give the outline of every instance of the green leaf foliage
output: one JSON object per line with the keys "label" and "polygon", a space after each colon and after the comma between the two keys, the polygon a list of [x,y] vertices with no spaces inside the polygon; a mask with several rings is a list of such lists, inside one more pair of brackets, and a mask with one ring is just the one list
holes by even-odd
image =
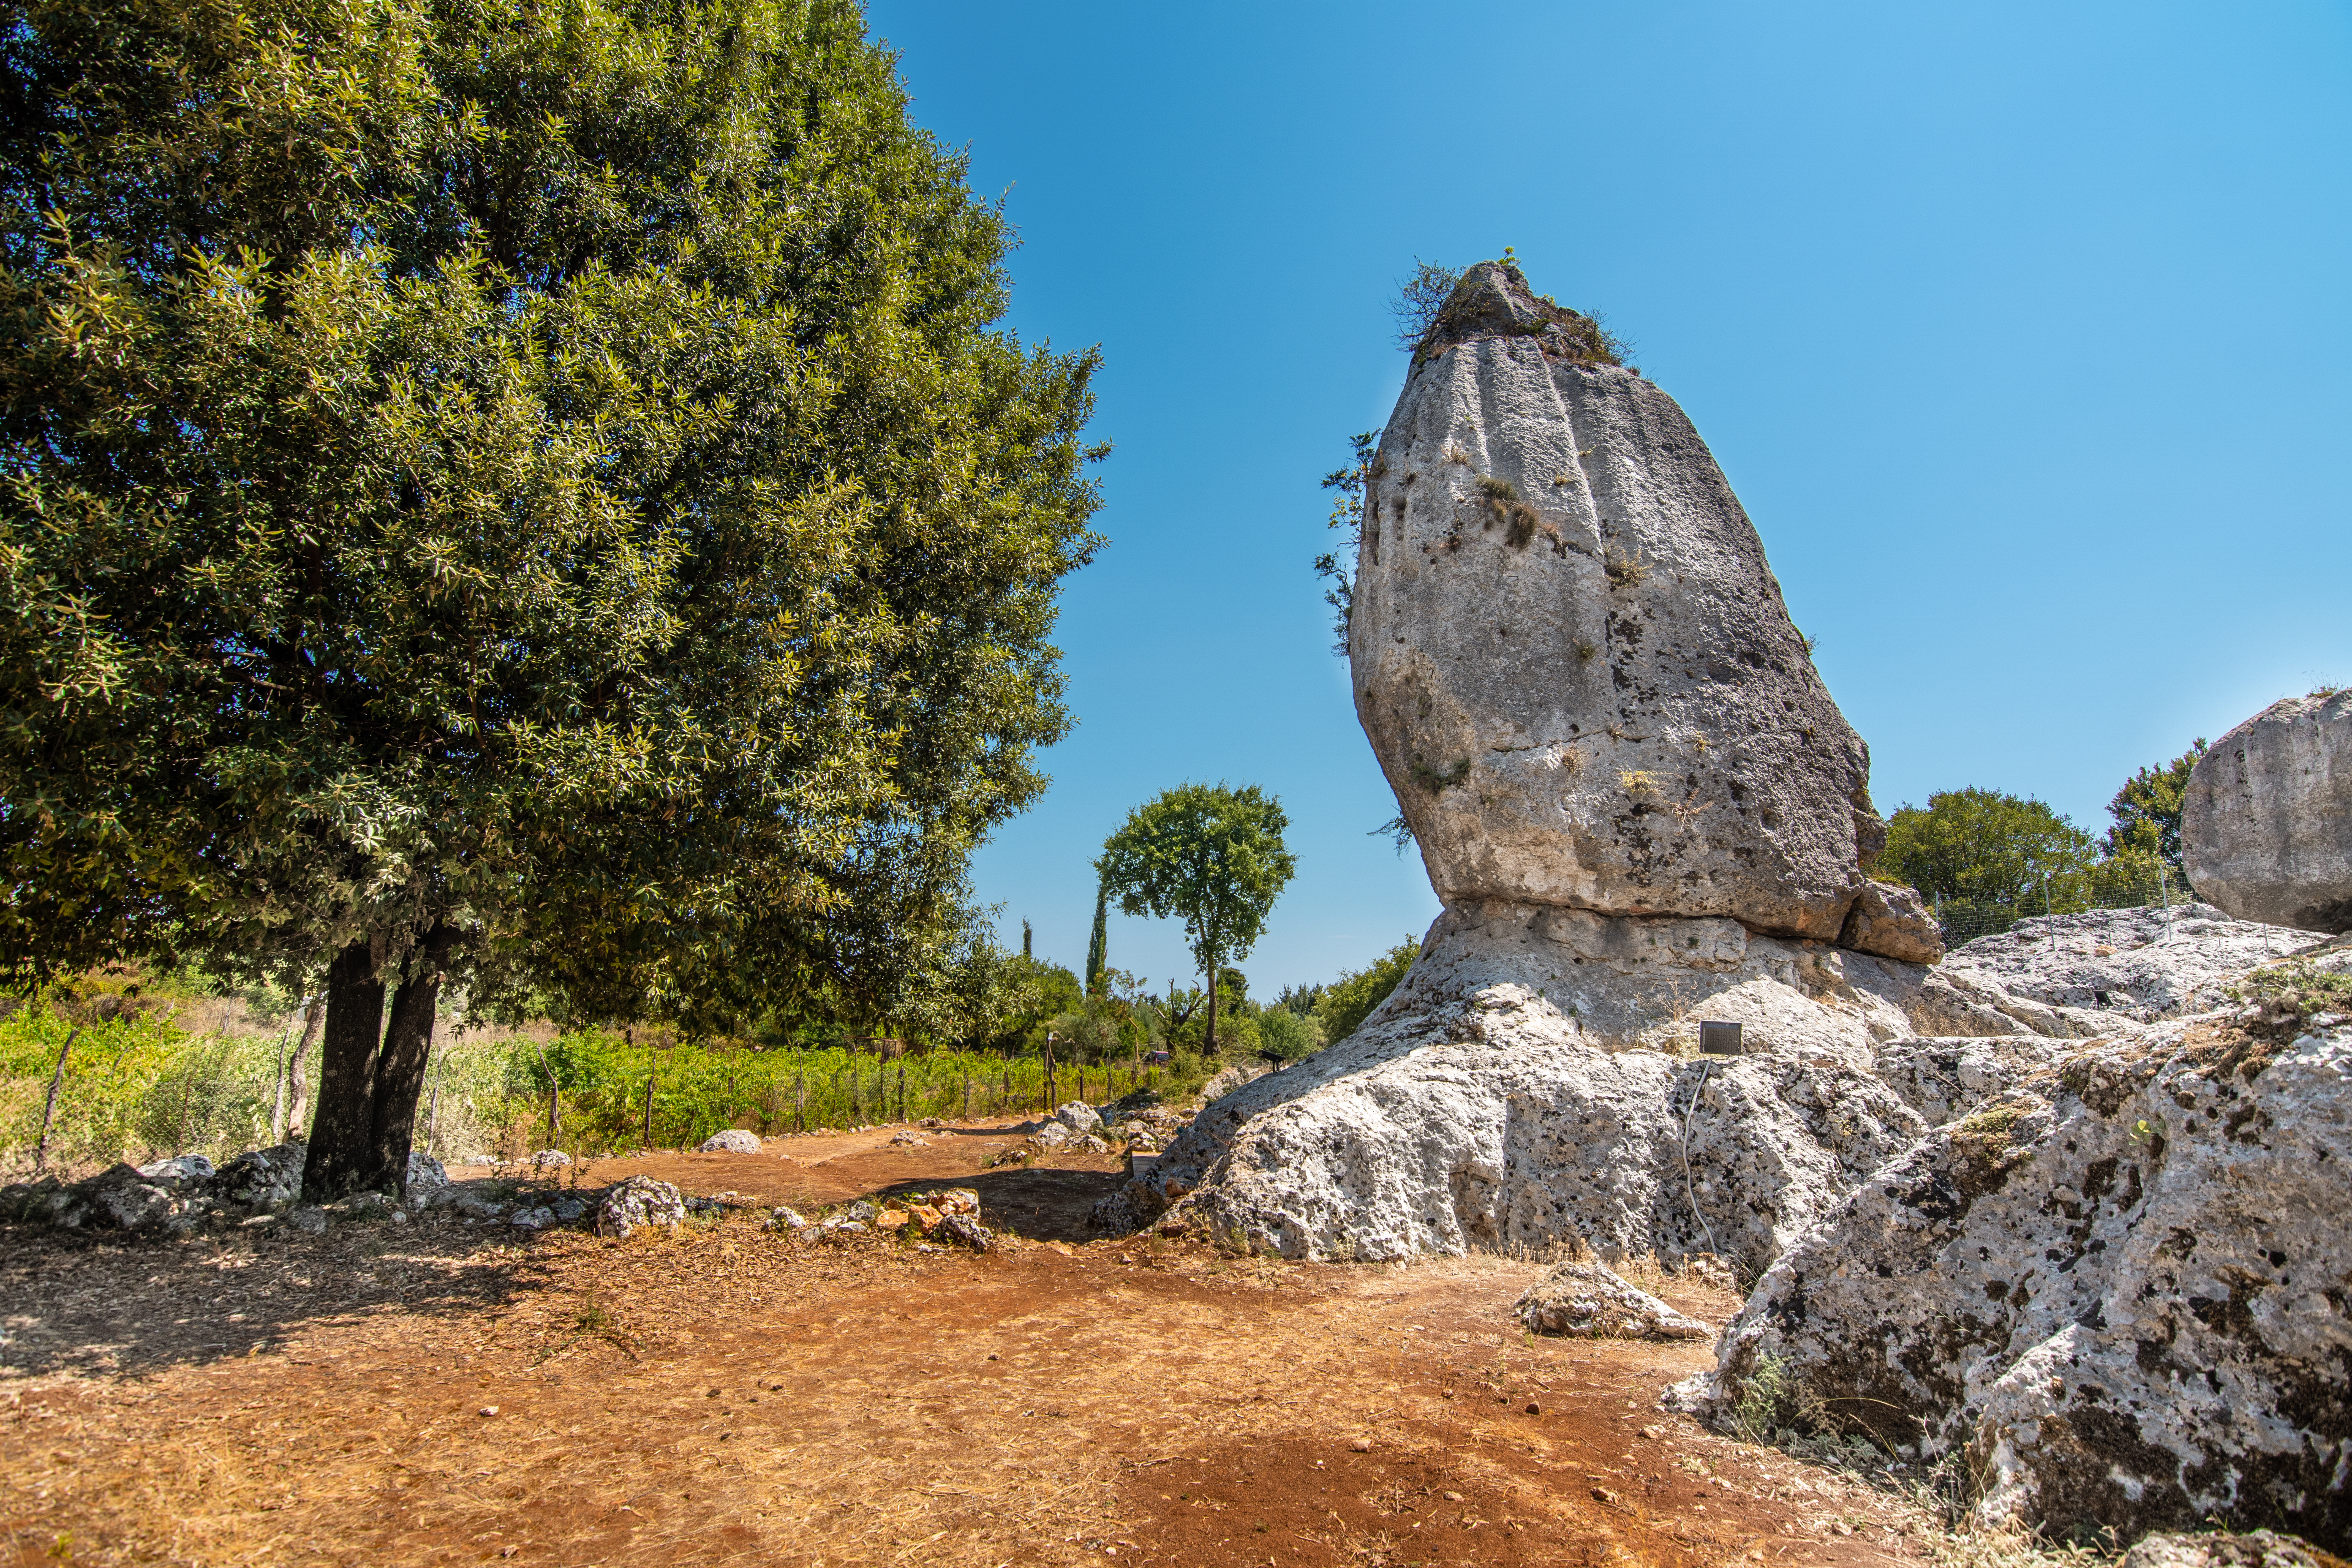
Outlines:
{"label": "green leaf foliage", "polygon": [[2189,774],[2207,749],[2207,741],[2199,737],[2187,752],[2160,767],[2149,766],[2139,769],[2119,790],[2107,807],[2114,823],[2105,836],[2105,847],[2110,856],[2131,852],[2160,859],[2177,873],[2182,872],[2180,822],[2183,799]]}
{"label": "green leaf foliage", "polygon": [[2045,875],[2054,908],[2085,908],[2099,858],[2099,842],[2042,802],[1986,789],[1970,788],[1934,794],[1925,809],[1905,805],[1889,819],[1887,845],[1874,869],[1906,882],[1929,897],[2042,909]]}
{"label": "green leaf foliage", "polygon": [[1270,910],[1295,871],[1295,858],[1283,845],[1287,820],[1277,800],[1256,788],[1186,784],[1170,790],[1134,810],[1107,843],[1096,868],[1127,915],[1181,919],[1189,944],[1204,977],[1215,977],[1227,960],[1245,957],[1262,932]]}
{"label": "green leaf foliage", "polygon": [[1324,990],[1316,1006],[1325,1037],[1333,1042],[1346,1038],[1391,994],[1420,953],[1421,940],[1408,937],[1363,970],[1346,973]]}
{"label": "green leaf foliage", "polygon": [[1083,442],[1095,357],[1024,346],[1004,331],[1006,223],[966,189],[963,159],[908,124],[892,62],[840,0],[587,0],[554,8],[499,0],[268,0],[169,7],[141,0],[58,0],[14,10],[0,141],[0,963],[16,973],[180,949],[258,968],[305,964],[352,940],[394,952],[430,924],[459,926],[469,984],[578,1017],[667,1015],[709,1026],[782,1005],[950,1011],[970,848],[1043,788],[1031,754],[1067,731],[1052,629],[1058,583],[1097,548]]}

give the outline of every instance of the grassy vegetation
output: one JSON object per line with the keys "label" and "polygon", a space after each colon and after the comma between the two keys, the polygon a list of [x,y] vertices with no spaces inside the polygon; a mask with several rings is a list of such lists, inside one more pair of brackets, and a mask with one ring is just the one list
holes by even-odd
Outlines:
{"label": "grassy vegetation", "polygon": [[[557,1146],[577,1154],[694,1145],[723,1127],[750,1127],[764,1135],[931,1116],[1026,1114],[1045,1103],[1043,1058],[945,1051],[891,1058],[838,1048],[758,1048],[740,1043],[685,1044],[589,1029],[541,1039],[539,1032],[460,1035],[436,1045],[418,1119],[417,1145],[445,1161]],[[236,1029],[189,1029],[175,1020],[184,1005],[121,1008],[103,1016],[73,1001],[44,995],[0,1018],[0,1174],[28,1173],[59,1050],[71,1039],[50,1138],[49,1168],[68,1173],[190,1152],[219,1160],[268,1143],[289,1017],[250,1013]],[[1146,1086],[1173,1096],[1192,1092],[1223,1063],[1181,1048],[1155,1067],[1135,1058],[1056,1067],[1054,1099],[1106,1100]],[[556,1132],[548,1131],[550,1078],[556,1086]],[[315,1050],[306,1076],[315,1087]]]}

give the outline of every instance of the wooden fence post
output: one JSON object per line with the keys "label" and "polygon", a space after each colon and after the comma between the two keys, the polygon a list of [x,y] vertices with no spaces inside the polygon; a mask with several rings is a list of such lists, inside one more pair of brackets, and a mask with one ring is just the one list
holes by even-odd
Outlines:
{"label": "wooden fence post", "polygon": [[902,1124],[908,1121],[907,1069],[902,1061],[898,1071],[898,1118]]}
{"label": "wooden fence post", "polygon": [[77,1025],[70,1027],[63,1046],[47,1091],[41,1128],[36,1150],[33,1169],[37,1175],[44,1171],[51,1128],[71,1047],[81,1031],[81,1026]]}
{"label": "wooden fence post", "polygon": [[795,1116],[796,1131],[804,1132],[806,1129],[803,1072],[795,1071]]}

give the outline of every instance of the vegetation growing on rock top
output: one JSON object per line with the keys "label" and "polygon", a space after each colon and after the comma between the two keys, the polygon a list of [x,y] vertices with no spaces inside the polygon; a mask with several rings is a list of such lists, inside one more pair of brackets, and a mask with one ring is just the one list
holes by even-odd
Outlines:
{"label": "vegetation growing on rock top", "polygon": [[[1416,363],[1460,342],[1488,336],[1542,337],[1547,353],[1576,363],[1622,365],[1627,345],[1606,328],[1601,320],[1561,306],[1549,296],[1537,296],[1508,248],[1500,258],[1465,268],[1412,341]],[[1409,322],[1421,313],[1443,270],[1423,262],[1401,288],[1400,320]]]}

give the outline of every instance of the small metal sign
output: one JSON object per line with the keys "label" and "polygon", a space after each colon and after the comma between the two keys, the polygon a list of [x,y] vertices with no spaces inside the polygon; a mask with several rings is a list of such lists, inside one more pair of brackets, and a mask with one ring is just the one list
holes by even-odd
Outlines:
{"label": "small metal sign", "polygon": [[1742,1054],[1742,1026],[1738,1022],[1702,1021],[1700,1025],[1700,1050],[1705,1054],[1735,1056]]}

